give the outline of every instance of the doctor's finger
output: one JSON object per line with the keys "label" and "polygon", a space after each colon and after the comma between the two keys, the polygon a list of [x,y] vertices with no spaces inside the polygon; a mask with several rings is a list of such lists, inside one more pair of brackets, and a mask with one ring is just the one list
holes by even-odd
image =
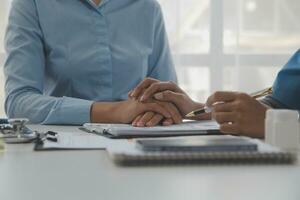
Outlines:
{"label": "doctor's finger", "polygon": [[213,112],[212,115],[212,119],[214,119],[220,124],[231,122],[235,122],[236,116],[234,113],[230,112],[219,112],[217,113]]}
{"label": "doctor's finger", "polygon": [[227,92],[219,91],[217,92],[216,92],[207,99],[206,105],[210,107],[214,104],[220,102],[230,102],[235,100],[236,98],[237,93],[233,92]]}
{"label": "doctor's finger", "polygon": [[238,125],[239,124],[233,123],[222,123],[224,124],[220,124],[220,130],[222,133],[229,134],[239,134],[241,133],[240,128]]}
{"label": "doctor's finger", "polygon": [[213,111],[216,112],[233,112],[231,111],[235,110],[236,107],[234,102],[230,102],[226,103],[222,103],[216,104],[211,107],[213,107]]}

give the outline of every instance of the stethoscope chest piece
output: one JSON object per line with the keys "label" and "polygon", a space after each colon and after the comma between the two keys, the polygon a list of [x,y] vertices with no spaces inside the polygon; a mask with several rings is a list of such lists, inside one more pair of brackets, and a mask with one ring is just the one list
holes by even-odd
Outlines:
{"label": "stethoscope chest piece", "polygon": [[36,132],[31,131],[30,129],[25,126],[26,124],[29,120],[25,118],[18,118],[14,119],[9,119],[8,122],[9,124],[7,128],[10,130],[6,130],[7,132],[3,137],[5,142],[9,144],[28,143],[29,143],[36,139],[37,137],[37,136]]}

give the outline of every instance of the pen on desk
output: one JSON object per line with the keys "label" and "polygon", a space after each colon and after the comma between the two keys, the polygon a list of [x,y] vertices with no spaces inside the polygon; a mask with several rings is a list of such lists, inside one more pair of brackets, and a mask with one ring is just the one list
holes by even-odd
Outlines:
{"label": "pen on desk", "polygon": [[[204,108],[198,109],[191,112],[186,115],[186,117],[194,117],[205,113],[209,113],[213,110],[212,109],[206,106]],[[271,86],[270,88],[269,88],[259,91],[256,92],[249,95],[251,96],[255,99],[265,96],[272,93],[273,91]]]}

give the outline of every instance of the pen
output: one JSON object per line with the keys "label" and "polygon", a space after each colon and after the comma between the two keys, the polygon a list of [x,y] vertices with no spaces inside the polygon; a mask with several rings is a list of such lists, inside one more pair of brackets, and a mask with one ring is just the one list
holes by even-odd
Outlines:
{"label": "pen", "polygon": [[[191,112],[186,115],[186,117],[194,117],[198,115],[200,115],[206,113],[210,113],[212,110],[213,109],[206,106],[204,108],[198,109]],[[255,99],[265,96],[272,93],[273,92],[272,87],[268,87],[270,88],[267,88],[263,90],[258,91],[251,94],[249,95]],[[222,102],[220,102],[215,103],[218,104]]]}

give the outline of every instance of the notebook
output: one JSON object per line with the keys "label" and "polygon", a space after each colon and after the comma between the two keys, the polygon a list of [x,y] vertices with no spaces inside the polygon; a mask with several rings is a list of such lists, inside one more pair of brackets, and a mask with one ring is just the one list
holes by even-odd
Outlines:
{"label": "notebook", "polygon": [[248,151],[257,151],[258,148],[256,143],[253,142],[241,137],[232,137],[221,136],[217,137],[201,137],[193,138],[193,137],[170,139],[169,138],[163,139],[140,139],[136,140],[136,147],[144,151],[152,152],[156,151],[159,152],[222,152],[227,151],[225,152]]}
{"label": "notebook", "polygon": [[[172,152],[166,151],[144,151],[136,147],[135,142],[128,142],[118,146],[112,146],[107,149],[110,157],[117,165],[126,166],[165,165],[198,164],[196,165],[217,164],[293,164],[296,160],[297,156],[294,153],[282,151],[275,147],[269,145],[259,140],[243,137],[248,140],[257,144],[258,149],[255,151],[207,151],[203,152],[199,151],[176,151]],[[199,138],[210,137],[237,137],[235,136],[190,136],[190,138],[196,137],[195,139]]]}
{"label": "notebook", "polygon": [[124,138],[147,137],[157,137],[178,136],[195,135],[220,134],[219,129],[219,125],[214,121],[186,121],[181,124],[179,124],[168,126],[144,127],[134,127],[130,125],[124,124],[104,124],[88,123],[84,124],[81,130],[82,130],[111,138]]}

